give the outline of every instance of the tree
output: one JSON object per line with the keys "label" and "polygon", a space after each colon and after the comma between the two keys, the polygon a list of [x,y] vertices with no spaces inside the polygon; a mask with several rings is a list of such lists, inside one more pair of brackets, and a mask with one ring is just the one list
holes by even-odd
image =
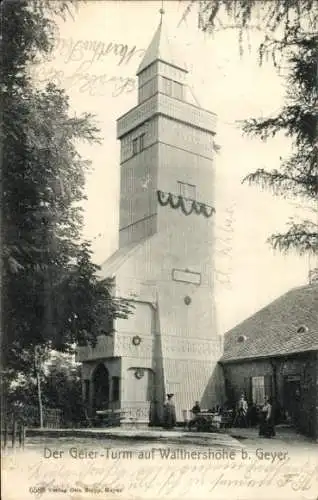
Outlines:
{"label": "tree", "polygon": [[[81,394],[82,390],[81,385],[80,365],[74,363],[72,357],[67,355],[52,351],[49,359],[42,363],[42,368],[38,375],[41,379],[41,396],[45,410],[55,409],[61,410],[63,423],[62,421],[63,426],[82,422],[84,413]],[[26,424],[31,426],[35,424],[37,420],[36,409],[38,404],[36,395],[37,391],[37,378],[35,372],[27,375],[29,376],[22,375],[16,380],[10,384],[8,395],[9,405],[11,409],[17,411],[21,417],[25,420]],[[46,412],[43,412],[42,420],[46,416]]]}
{"label": "tree", "polygon": [[[295,249],[300,253],[309,252],[316,254],[318,249],[317,198],[318,191],[317,146],[317,86],[318,64],[318,0],[273,0],[269,2],[260,2],[256,0],[202,0],[199,4],[199,28],[212,34],[215,29],[224,29],[224,19],[230,20],[233,26],[238,27],[240,45],[243,49],[243,34],[250,31],[257,21],[265,32],[264,40],[259,48],[259,64],[263,63],[265,57],[271,56],[274,66],[280,71],[284,65],[287,70],[287,90],[285,104],[277,115],[265,118],[254,118],[245,120],[242,124],[243,131],[249,135],[259,136],[264,141],[282,132],[292,139],[292,154],[287,158],[281,158],[280,170],[269,170],[259,169],[247,176],[243,181],[272,189],[275,194],[287,197],[299,198],[309,204],[314,213],[314,217],[305,219],[298,223],[293,220],[286,232],[274,234],[268,239],[274,247],[284,251]],[[188,4],[188,11],[194,3]]]}
{"label": "tree", "polygon": [[83,419],[84,414],[82,398],[81,376],[79,364],[74,364],[72,359],[68,356],[63,356],[56,354],[51,358],[43,377],[43,394],[46,407],[62,410],[63,425],[74,425],[74,423],[80,423]]}
{"label": "tree", "polygon": [[[54,38],[54,16],[63,15],[69,10],[70,2],[45,2],[37,0],[4,1],[1,7],[2,23],[2,36],[1,40],[3,76],[1,87],[3,105],[1,138],[3,146],[2,193],[2,239],[3,245],[2,268],[2,306],[3,314],[2,359],[7,377],[16,378],[18,373],[31,373],[34,368],[35,352],[47,352],[51,347],[70,352],[75,342],[94,345],[98,334],[108,333],[112,321],[116,316],[125,317],[130,313],[129,302],[112,298],[112,281],[108,279],[101,281],[98,276],[99,268],[93,264],[90,244],[82,240],[81,234],[83,222],[81,203],[84,199],[85,175],[91,165],[77,153],[78,141],[99,142],[99,130],[92,115],[70,116],[69,101],[63,90],[50,83],[44,89],[37,89],[31,77],[30,67],[39,55],[47,54],[52,50]],[[106,330],[101,327],[107,321]]]}

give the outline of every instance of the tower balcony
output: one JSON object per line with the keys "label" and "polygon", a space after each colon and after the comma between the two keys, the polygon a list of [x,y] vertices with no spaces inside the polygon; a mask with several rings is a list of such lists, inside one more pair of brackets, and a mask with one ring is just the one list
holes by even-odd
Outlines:
{"label": "tower balcony", "polygon": [[163,115],[206,131],[214,135],[216,128],[216,114],[184,101],[178,100],[162,93],[157,93],[143,103],[136,106],[117,120],[117,139],[121,138],[135,128],[156,115]]}
{"label": "tower balcony", "polygon": [[77,347],[76,352],[76,361],[79,362],[90,361],[102,358],[106,358],[113,357],[114,355],[115,344],[113,335],[109,336],[102,335],[98,337],[98,341],[96,347],[86,346]]}
{"label": "tower balcony", "polygon": [[[104,358],[127,356],[142,358],[151,358],[151,355],[153,347],[153,340],[151,336],[144,336],[140,339],[139,335],[133,332],[119,334],[115,333],[111,336],[107,336],[103,335],[98,337],[98,343],[94,348],[90,346],[77,347],[76,356],[76,362],[82,362],[91,361]],[[139,343],[139,338],[140,340],[140,346]]]}

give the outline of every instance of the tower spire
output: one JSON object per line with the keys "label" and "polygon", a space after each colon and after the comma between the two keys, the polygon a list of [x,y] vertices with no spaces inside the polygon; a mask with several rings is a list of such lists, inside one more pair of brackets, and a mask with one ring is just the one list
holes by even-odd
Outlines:
{"label": "tower spire", "polygon": [[160,25],[162,24],[163,16],[165,12],[163,7],[164,1],[165,0],[162,0],[161,3],[161,7],[159,11],[160,15]]}
{"label": "tower spire", "polygon": [[163,8],[163,0],[162,1],[160,11],[160,22],[150,44],[137,70],[137,75],[156,61],[160,61],[164,63],[187,72],[186,66],[182,56],[178,52],[174,44],[168,35],[166,31],[165,23],[163,23],[163,15],[165,12]]}

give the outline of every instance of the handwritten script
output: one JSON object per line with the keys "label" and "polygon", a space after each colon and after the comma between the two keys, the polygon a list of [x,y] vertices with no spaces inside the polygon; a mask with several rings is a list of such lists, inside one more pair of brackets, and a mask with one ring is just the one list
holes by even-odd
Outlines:
{"label": "handwritten script", "polygon": [[[69,489],[75,485],[98,490],[112,489],[125,494],[145,492],[151,492],[157,498],[172,494],[186,496],[195,494],[199,490],[210,493],[216,490],[226,490],[230,488],[238,488],[243,489],[247,488],[258,489],[272,487],[281,489],[286,487],[290,490],[296,492],[307,491],[311,489],[318,472],[318,468],[308,463],[301,470],[286,463],[265,466],[255,461],[247,466],[239,462],[214,464],[195,464],[191,463],[181,464],[177,463],[173,466],[169,464],[148,463],[146,467],[139,463],[138,469],[133,468],[134,463],[130,462],[125,464],[119,460],[106,465],[106,467],[99,467],[94,464],[90,466],[78,476],[77,475],[70,477],[70,471],[64,467],[60,467],[53,476],[54,480],[46,475],[44,481],[39,481],[38,486],[49,484]],[[30,479],[37,479],[41,474],[41,468],[31,469]],[[236,478],[235,471],[240,473]]]}
{"label": "handwritten script", "polygon": [[67,91],[71,89],[76,89],[81,93],[86,93],[92,97],[99,97],[107,95],[111,92],[112,97],[117,97],[123,93],[129,93],[135,90],[136,86],[136,81],[134,77],[119,76],[115,76],[110,73],[96,74],[91,71],[91,67],[92,63],[84,61],[71,73],[65,70],[61,70],[54,66],[44,68],[40,66],[34,68],[33,75],[38,82],[44,84],[51,82],[56,84],[57,86],[62,87]]}
{"label": "handwritten script", "polygon": [[[111,93],[111,97],[117,97],[122,94],[134,91],[136,87],[136,77],[123,75],[121,70],[132,62],[135,67],[146,50],[138,49],[135,45],[130,47],[126,44],[115,42],[104,42],[97,40],[75,40],[71,38],[59,38],[56,42],[55,49],[46,60],[51,65],[41,63],[34,67],[32,73],[34,78],[40,83],[44,85],[51,81],[67,91],[73,89],[81,93],[85,93],[92,97],[100,97]],[[105,64],[107,58],[107,71],[105,73]]]}
{"label": "handwritten script", "polygon": [[[252,455],[250,460],[240,460],[238,452],[236,460],[193,461],[189,460],[163,460],[158,453],[154,460],[138,460],[137,455],[133,459],[95,460],[45,460],[34,453],[27,460],[24,454],[15,457],[15,463],[10,466],[6,465],[6,488],[9,493],[8,486],[14,485],[14,479],[19,473],[19,492],[21,496],[22,484],[26,494],[22,498],[28,498],[28,494],[35,498],[46,498],[55,493],[66,493],[70,496],[76,493],[81,495],[77,498],[85,499],[98,494],[107,493],[118,498],[149,498],[149,493],[154,498],[206,498],[217,495],[221,498],[234,499],[259,496],[263,498],[313,498],[318,486],[318,461],[305,456],[301,462],[291,460],[289,456],[278,462],[265,462]],[[246,496],[246,489],[253,491]],[[16,497],[8,495],[12,499]]]}
{"label": "handwritten script", "polygon": [[115,42],[104,42],[97,40],[75,40],[72,38],[60,38],[56,40],[55,53],[61,55],[64,59],[64,63],[77,62],[84,60],[94,63],[94,62],[102,59],[107,56],[114,56],[118,66],[123,65],[127,65],[131,60],[137,56],[138,61],[146,51],[143,49],[137,49],[137,46],[130,47],[126,44]]}

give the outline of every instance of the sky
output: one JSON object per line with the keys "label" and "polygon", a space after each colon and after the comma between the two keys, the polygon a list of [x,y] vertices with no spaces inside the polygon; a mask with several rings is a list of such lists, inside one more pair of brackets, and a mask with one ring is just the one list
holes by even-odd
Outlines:
{"label": "sky", "polygon": [[[184,21],[180,22],[188,2],[170,1],[164,3],[164,19],[171,37],[177,44],[189,70],[188,80],[193,96],[200,106],[217,114],[218,118],[216,141],[221,148],[215,159],[217,185],[216,192],[216,297],[219,333],[221,334],[291,288],[306,284],[309,267],[307,258],[293,254],[286,256],[272,250],[266,241],[269,235],[284,228],[289,218],[301,216],[302,210],[296,204],[242,183],[242,178],[258,168],[279,168],[279,157],[289,154],[291,145],[284,136],[266,142],[242,136],[237,120],[274,114],[283,104],[284,92],[284,79],[277,74],[270,61],[260,68],[257,62],[257,48],[264,34],[256,24],[244,41],[244,55],[240,56],[237,29],[223,21],[223,29],[217,30],[213,36],[199,32],[195,6]],[[135,73],[142,57],[159,23],[161,2],[153,1],[90,1],[81,4],[78,11],[65,21],[59,20],[59,32],[55,50],[49,60],[41,63],[36,69],[37,78],[44,83],[50,79],[65,89],[70,98],[71,110],[78,115],[84,112],[93,113],[101,130],[102,143],[98,145],[80,145],[79,149],[83,156],[92,161],[92,172],[87,175],[84,236],[93,241],[94,259],[100,265],[116,250],[118,241],[119,189],[119,143],[116,139],[116,119],[137,104],[137,89]],[[118,44],[127,45],[128,49],[124,55]]]}

